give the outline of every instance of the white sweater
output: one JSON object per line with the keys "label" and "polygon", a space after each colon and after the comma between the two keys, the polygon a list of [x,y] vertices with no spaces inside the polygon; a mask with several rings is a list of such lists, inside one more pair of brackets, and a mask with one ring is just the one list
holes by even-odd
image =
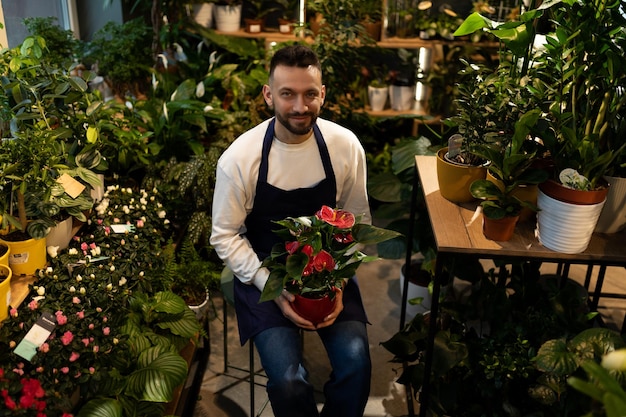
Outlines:
{"label": "white sweater", "polygon": [[[210,242],[218,255],[242,282],[255,285],[259,290],[263,289],[269,273],[266,268],[261,268],[261,263],[245,236],[245,221],[253,206],[261,158],[263,140],[269,123],[267,120],[238,137],[221,156],[218,162],[216,182],[212,210],[212,233]],[[318,118],[317,123],[328,147],[337,186],[337,207],[350,211],[356,215],[363,215],[362,222],[371,223],[366,186],[367,177],[365,152],[359,140],[353,132],[330,121]],[[315,186],[325,177],[323,166],[315,139],[312,133],[309,139],[299,144],[286,144],[274,138],[268,161],[268,183],[283,190],[290,190]]]}

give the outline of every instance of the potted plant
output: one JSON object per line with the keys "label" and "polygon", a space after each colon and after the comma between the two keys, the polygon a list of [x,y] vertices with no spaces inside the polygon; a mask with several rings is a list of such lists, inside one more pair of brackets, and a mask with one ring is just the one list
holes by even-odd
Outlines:
{"label": "potted plant", "polygon": [[206,28],[211,28],[213,24],[213,20],[214,6],[215,0],[195,0],[191,3],[192,11],[191,9],[192,16],[195,22],[202,26]]}
{"label": "potted plant", "polygon": [[293,33],[297,20],[298,22],[297,16],[299,12],[298,8],[301,0],[283,0],[278,2],[281,7],[281,12],[278,18],[279,33]]}
{"label": "potted plant", "polygon": [[216,30],[229,33],[232,32],[236,32],[241,28],[242,8],[243,4],[242,0],[218,0],[215,4],[215,20]]}
{"label": "potted plant", "polygon": [[[285,240],[275,245],[270,256],[264,260],[262,265],[271,271],[259,301],[269,301],[275,299],[285,289],[296,296],[293,307],[297,313],[315,323],[322,321],[334,307],[335,291],[342,289],[344,280],[352,278],[361,263],[377,259],[361,252],[357,246],[371,244],[397,237],[399,233],[358,222],[358,218],[348,211],[323,206],[315,215],[285,219],[275,222],[282,227],[275,232]],[[307,306],[312,303],[306,300],[316,300],[314,309],[309,312]]]}
{"label": "potted plant", "polygon": [[168,245],[165,255],[169,260],[166,268],[167,272],[172,278],[172,292],[180,296],[195,313],[199,320],[203,318],[208,310],[211,291],[219,289],[221,271],[216,263],[207,258],[203,258],[191,242],[186,239],[180,248],[176,248],[173,244]]}
{"label": "potted plant", "polygon": [[[522,262],[472,275],[471,280],[464,279],[448,286],[442,295],[441,316],[437,323],[434,355],[429,388],[428,414],[476,416],[493,415],[560,415],[576,408],[581,396],[562,397],[557,395],[542,398],[543,391],[534,389],[542,382],[552,382],[535,365],[535,357],[540,347],[549,340],[569,337],[593,326],[591,319],[597,313],[589,313],[587,305],[588,300],[580,295],[580,288],[569,280],[561,284],[558,278],[539,274],[540,263]],[[424,356],[429,327],[435,325],[426,313],[416,315],[406,326],[381,345],[394,355],[391,362],[397,366],[400,374],[397,382],[412,387],[415,394],[421,390],[424,373]]]}
{"label": "potted plant", "polygon": [[382,3],[378,0],[367,0],[359,3],[359,22],[364,28],[366,34],[374,41],[379,41],[381,37],[382,21]]}

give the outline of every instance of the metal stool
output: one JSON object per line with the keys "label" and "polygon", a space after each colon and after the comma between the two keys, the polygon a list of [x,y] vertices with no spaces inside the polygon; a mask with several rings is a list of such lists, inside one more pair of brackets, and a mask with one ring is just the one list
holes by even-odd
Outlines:
{"label": "metal stool", "polygon": [[228,375],[229,368],[231,368],[248,373],[248,377],[250,394],[250,417],[259,417],[268,404],[269,400],[267,397],[259,411],[255,411],[255,385],[266,386],[255,381],[255,376],[259,375],[265,377],[263,373],[263,369],[255,370],[254,359],[254,344],[252,340],[248,340],[249,356],[249,365],[247,369],[229,365],[228,358],[228,305],[234,306],[234,276],[231,270],[227,267],[222,271],[221,278],[221,290],[224,298],[223,305],[223,333],[224,369],[223,375]]}

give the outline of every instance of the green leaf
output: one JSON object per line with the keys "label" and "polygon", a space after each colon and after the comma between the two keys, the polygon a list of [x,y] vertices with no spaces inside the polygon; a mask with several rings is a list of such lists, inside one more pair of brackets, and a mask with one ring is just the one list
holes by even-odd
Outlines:
{"label": "green leaf", "polygon": [[117,400],[110,398],[97,398],[91,400],[81,407],[76,417],[123,417],[123,409],[121,404]]}
{"label": "green leaf", "polygon": [[398,237],[403,235],[398,232],[366,224],[356,224],[353,228],[352,234],[355,241],[360,243],[364,245],[374,244]]}

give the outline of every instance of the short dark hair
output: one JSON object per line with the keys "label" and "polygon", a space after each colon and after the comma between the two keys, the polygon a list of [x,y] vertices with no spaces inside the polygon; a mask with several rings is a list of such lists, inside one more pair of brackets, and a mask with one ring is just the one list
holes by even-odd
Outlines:
{"label": "short dark hair", "polygon": [[292,67],[306,68],[312,66],[321,71],[321,64],[315,52],[310,48],[304,45],[298,44],[290,45],[277,50],[271,59],[270,64],[269,76],[272,77],[275,69],[277,66],[282,65]]}

